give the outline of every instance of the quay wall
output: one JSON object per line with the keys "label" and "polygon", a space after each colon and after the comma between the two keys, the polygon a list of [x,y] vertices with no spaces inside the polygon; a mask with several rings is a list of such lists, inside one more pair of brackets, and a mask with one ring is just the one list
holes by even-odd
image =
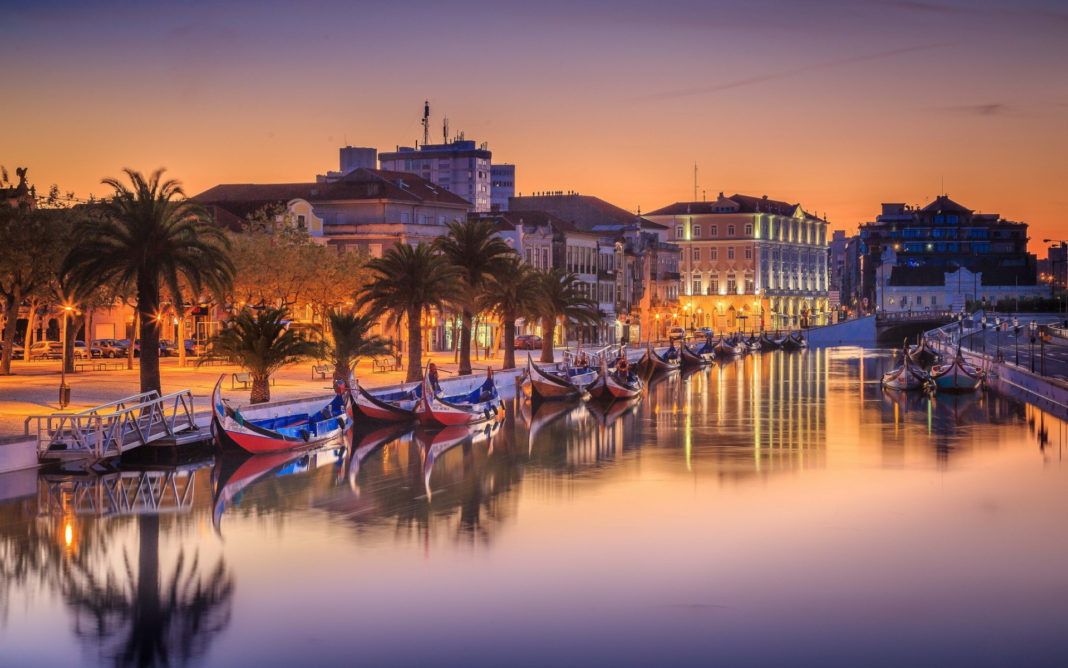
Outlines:
{"label": "quay wall", "polygon": [[806,330],[805,335],[810,346],[822,347],[842,345],[875,345],[877,340],[876,317],[873,315]]}

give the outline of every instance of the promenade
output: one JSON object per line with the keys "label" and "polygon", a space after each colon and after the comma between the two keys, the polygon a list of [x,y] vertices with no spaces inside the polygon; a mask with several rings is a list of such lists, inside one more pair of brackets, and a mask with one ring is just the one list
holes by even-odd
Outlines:
{"label": "promenade", "polygon": [[[1052,337],[1044,343],[1036,336],[1036,341],[1032,344],[1029,330],[1021,325],[1018,335],[1009,326],[1006,330],[1003,324],[1003,331],[996,331],[993,327],[966,336],[963,345],[973,351],[995,358],[999,352],[1002,360],[1018,366],[1044,376],[1068,380],[1068,339]],[[1051,319],[1043,314],[1039,321],[1044,324]]]}
{"label": "promenade", "polygon": [[[48,414],[61,411],[58,402],[60,379],[60,363],[56,361],[29,361],[13,360],[11,376],[0,376],[0,442],[24,435],[24,423],[27,416]],[[187,359],[187,367],[179,367],[177,358],[160,359],[162,388],[163,394],[188,389],[193,393],[198,411],[209,409],[210,395],[219,376],[223,376],[223,394],[239,405],[249,402],[249,389],[243,389],[239,383],[231,390],[232,374],[242,372],[239,367],[232,365],[216,365],[197,367],[195,358]],[[64,412],[76,412],[136,394],[140,391],[139,371],[136,360],[133,370],[83,371],[66,375],[71,391],[71,403]],[[288,366],[276,374],[271,389],[271,401],[302,399],[328,395],[332,390],[330,372],[323,378],[313,373],[311,361]],[[371,372],[371,359],[360,360],[356,368],[356,378],[365,387],[379,387],[403,382],[407,371]],[[423,362],[434,361],[444,376],[455,374],[458,367],[451,352],[424,354]],[[502,365],[503,352],[494,357],[471,361],[475,374],[484,373],[488,365],[499,371]],[[517,366],[526,365],[526,351],[516,351]]]}

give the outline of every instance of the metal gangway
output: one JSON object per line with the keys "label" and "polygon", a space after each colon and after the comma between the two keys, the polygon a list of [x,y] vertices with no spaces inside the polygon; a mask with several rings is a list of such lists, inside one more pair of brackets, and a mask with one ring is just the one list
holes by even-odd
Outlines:
{"label": "metal gangway", "polygon": [[157,391],[150,391],[75,413],[56,413],[45,416],[29,416],[25,422],[25,435],[35,438],[38,457],[42,459],[60,460],[85,459],[94,461],[117,456],[130,449],[167,438],[176,442],[190,435],[200,435],[195,420],[193,396],[189,389],[162,396]]}
{"label": "metal gangway", "polygon": [[68,515],[105,517],[135,514],[160,514],[188,512],[194,505],[197,472],[212,463],[208,461],[160,470],[124,471],[80,477],[68,476],[44,475],[39,479],[38,499],[39,515]]}

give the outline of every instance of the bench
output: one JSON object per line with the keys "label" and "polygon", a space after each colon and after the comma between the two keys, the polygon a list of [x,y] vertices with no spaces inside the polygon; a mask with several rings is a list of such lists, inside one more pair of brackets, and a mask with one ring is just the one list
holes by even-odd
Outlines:
{"label": "bench", "polygon": [[312,365],[312,379],[314,380],[317,374],[321,379],[325,379],[328,372],[332,374],[333,370],[333,366],[326,364],[319,365]]}
{"label": "bench", "polygon": [[395,357],[389,356],[391,357],[379,357],[373,358],[372,363],[373,372],[380,372],[395,371],[397,367],[397,363]]}

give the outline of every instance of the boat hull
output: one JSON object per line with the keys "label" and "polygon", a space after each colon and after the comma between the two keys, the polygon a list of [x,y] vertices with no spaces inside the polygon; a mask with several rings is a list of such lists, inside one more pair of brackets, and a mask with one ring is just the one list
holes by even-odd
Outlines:
{"label": "boat hull", "polygon": [[418,400],[405,401],[388,401],[377,398],[362,387],[357,385],[352,392],[352,401],[354,410],[368,419],[385,422],[407,422],[415,419],[414,407]]}

